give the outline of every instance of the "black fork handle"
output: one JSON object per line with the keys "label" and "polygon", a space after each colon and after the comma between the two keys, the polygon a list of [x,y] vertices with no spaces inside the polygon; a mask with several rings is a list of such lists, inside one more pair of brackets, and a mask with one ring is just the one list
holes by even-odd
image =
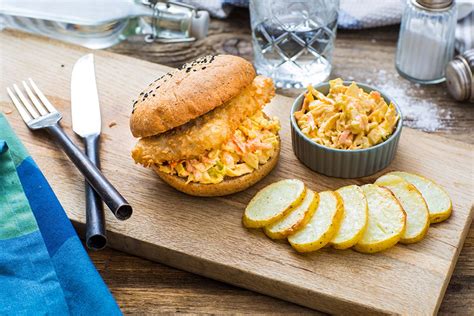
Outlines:
{"label": "black fork handle", "polygon": [[[107,242],[105,224],[105,220],[102,201],[99,196],[90,185],[86,181],[85,185],[86,207],[86,244],[89,249],[96,250],[101,250],[106,246]],[[96,166],[100,171],[99,146],[99,134],[95,135],[91,135],[84,138],[85,150],[87,156]]]}
{"label": "black fork handle", "polygon": [[91,161],[72,141],[63,130],[58,123],[45,128],[50,134],[61,146],[70,159],[84,176],[88,182],[98,194],[104,202],[110,209],[118,220],[123,220],[128,219],[132,213],[132,208],[129,204],[115,188],[104,176],[101,172]]}

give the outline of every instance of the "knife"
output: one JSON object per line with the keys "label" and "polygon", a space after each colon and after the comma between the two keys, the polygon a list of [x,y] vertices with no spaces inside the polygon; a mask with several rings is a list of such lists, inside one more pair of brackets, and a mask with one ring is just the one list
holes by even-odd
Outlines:
{"label": "knife", "polygon": [[[75,64],[73,68],[71,80],[71,101],[72,127],[75,133],[84,139],[86,154],[93,163],[100,169],[99,156],[99,141],[101,130],[101,118],[98,94],[96,83],[93,54],[87,54],[79,59]],[[89,249],[98,250],[103,249],[107,243],[104,214],[102,201],[99,196],[90,185],[86,181],[85,185],[86,205],[86,244]]]}

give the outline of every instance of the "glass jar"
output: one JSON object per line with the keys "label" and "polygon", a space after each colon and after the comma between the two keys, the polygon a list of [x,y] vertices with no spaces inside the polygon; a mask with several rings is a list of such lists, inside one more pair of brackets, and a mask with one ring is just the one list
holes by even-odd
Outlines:
{"label": "glass jar", "polygon": [[457,14],[456,7],[453,0],[408,0],[402,19],[397,47],[396,60],[396,67],[398,72],[404,77],[412,81],[424,84],[433,84],[445,81],[445,69],[448,62],[453,58],[454,49],[456,18]]}
{"label": "glass jar", "polygon": [[204,38],[207,34],[209,22],[209,15],[207,11],[198,11],[193,7],[189,5],[172,1],[140,0],[86,0],[66,1],[48,0],[34,1],[0,0],[0,30],[4,27],[25,31],[30,33],[39,34],[94,49],[100,49],[110,47],[131,36],[143,37],[147,43],[156,42],[167,43],[192,41],[196,39]]}

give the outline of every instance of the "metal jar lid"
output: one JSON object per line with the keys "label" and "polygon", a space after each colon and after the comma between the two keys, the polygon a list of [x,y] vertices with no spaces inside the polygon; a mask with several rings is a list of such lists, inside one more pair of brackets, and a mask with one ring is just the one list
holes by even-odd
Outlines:
{"label": "metal jar lid", "polygon": [[425,9],[430,10],[443,10],[448,8],[453,4],[453,0],[412,0]]}
{"label": "metal jar lid", "polygon": [[446,68],[446,82],[449,92],[453,98],[459,101],[467,101],[474,102],[474,80],[473,76],[474,68],[474,49],[471,49],[460,55],[456,56],[453,60],[449,62]]}

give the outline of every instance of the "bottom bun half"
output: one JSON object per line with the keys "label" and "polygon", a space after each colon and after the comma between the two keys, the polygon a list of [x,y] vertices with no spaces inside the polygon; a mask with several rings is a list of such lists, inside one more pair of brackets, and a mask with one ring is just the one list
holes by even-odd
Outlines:
{"label": "bottom bun half", "polygon": [[251,173],[236,177],[228,177],[222,182],[215,184],[202,184],[193,182],[187,183],[185,179],[176,175],[172,175],[159,171],[157,167],[152,167],[161,179],[171,186],[180,191],[190,195],[206,197],[219,196],[227,195],[245,190],[259,181],[269,174],[277,164],[280,152],[280,143],[275,153],[265,164],[261,165],[258,170],[255,170]]}

